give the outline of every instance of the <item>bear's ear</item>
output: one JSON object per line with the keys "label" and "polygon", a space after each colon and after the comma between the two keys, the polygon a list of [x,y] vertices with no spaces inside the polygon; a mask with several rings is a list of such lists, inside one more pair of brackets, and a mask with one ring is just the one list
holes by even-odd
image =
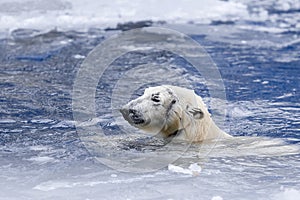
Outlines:
{"label": "bear's ear", "polygon": [[192,114],[194,119],[202,119],[204,116],[204,114],[200,108],[191,108],[191,110],[188,110],[190,111],[188,112]]}

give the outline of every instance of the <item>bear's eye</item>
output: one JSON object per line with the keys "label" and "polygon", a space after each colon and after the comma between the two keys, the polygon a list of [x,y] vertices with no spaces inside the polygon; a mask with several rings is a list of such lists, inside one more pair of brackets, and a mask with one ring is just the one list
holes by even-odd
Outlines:
{"label": "bear's eye", "polygon": [[152,94],[151,99],[153,101],[158,103],[159,102],[160,102],[159,94]]}

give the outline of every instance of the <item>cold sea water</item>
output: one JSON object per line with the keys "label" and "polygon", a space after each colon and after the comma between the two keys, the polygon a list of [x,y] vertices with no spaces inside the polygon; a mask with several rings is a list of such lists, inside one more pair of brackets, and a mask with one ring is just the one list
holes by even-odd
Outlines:
{"label": "cold sea water", "polygon": [[[160,22],[153,20],[116,25],[97,25],[97,14],[91,26],[81,30],[76,26],[64,29],[62,24],[58,24],[58,28],[48,29],[44,21],[39,30],[39,18],[35,11],[43,10],[39,3],[32,4],[34,8],[26,7],[22,12],[25,18],[29,15],[38,22],[31,27],[25,23],[23,28],[19,25],[1,33],[0,52],[0,199],[150,199],[228,199],[295,200],[300,198],[300,77],[300,1],[242,1],[238,4],[234,1],[212,1],[237,12],[222,13],[217,19],[210,18],[209,9],[201,11],[208,16],[199,23],[191,17],[186,21],[173,21],[165,15]],[[133,99],[142,94],[144,88],[152,85],[167,84],[179,85],[194,89],[196,93],[202,97],[212,113],[212,117],[221,128],[235,137],[231,140],[197,144],[175,143],[166,144],[159,138],[153,138],[129,126],[121,117],[117,110],[119,104],[111,101],[116,99],[125,102],[122,97],[134,84],[138,85],[129,96]],[[174,53],[163,49],[143,49],[131,51],[132,45],[120,46],[128,52],[121,55],[109,65],[98,80],[94,93],[95,111],[95,118],[87,118],[85,124],[100,128],[104,133],[99,137],[78,130],[72,107],[76,90],[75,83],[82,65],[90,56],[90,52],[113,35],[118,35],[130,29],[148,26],[165,28],[186,34],[203,47],[217,67],[224,86],[224,100],[212,97],[207,77],[202,75],[183,58]],[[21,18],[11,13],[20,8],[21,1],[11,5],[7,2],[2,3],[2,15],[12,22]],[[188,167],[196,163],[198,171],[189,173]],[[74,5],[73,14],[82,19],[86,14],[79,15]],[[61,9],[72,9],[61,1]],[[58,10],[56,14],[62,11],[50,4],[49,9]],[[144,38],[143,42],[151,45],[152,41]],[[51,11],[47,18],[52,19],[54,15]],[[144,78],[150,81],[141,86]],[[3,22],[0,30],[7,30]],[[83,104],[82,111],[90,106]],[[112,94],[119,87],[121,92]],[[135,162],[143,165],[130,166]],[[145,170],[150,165],[152,170]],[[160,76],[159,82],[154,78]],[[142,14],[139,19],[145,20]]]}

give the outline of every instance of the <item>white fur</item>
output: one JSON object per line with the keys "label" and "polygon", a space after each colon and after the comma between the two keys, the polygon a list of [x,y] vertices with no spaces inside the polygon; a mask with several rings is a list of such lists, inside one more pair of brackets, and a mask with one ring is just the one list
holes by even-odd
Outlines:
{"label": "white fur", "polygon": [[[165,85],[147,88],[142,96],[130,102],[123,107],[128,110],[129,108],[137,110],[143,117],[147,123],[140,125],[131,124],[134,126],[141,129],[155,134],[159,134],[165,137],[167,137],[175,133],[177,138],[196,142],[202,141],[208,139],[225,138],[232,137],[220,129],[219,129],[212,119],[201,97],[195,94],[193,90],[191,90],[175,86]],[[158,96],[159,102],[156,102],[151,99],[154,95]]]}

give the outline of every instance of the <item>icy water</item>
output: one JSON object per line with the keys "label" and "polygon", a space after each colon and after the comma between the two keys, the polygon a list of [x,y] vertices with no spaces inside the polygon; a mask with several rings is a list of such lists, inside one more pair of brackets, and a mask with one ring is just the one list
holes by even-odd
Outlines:
{"label": "icy water", "polygon": [[[225,131],[236,137],[232,140],[200,144],[174,143],[166,146],[163,140],[150,138],[134,129],[128,134],[121,133],[123,127],[129,127],[116,113],[115,107],[111,108],[111,94],[116,82],[128,70],[151,63],[155,66],[141,70],[138,77],[131,77],[132,84],[139,77],[160,69],[168,84],[177,84],[183,76],[187,81],[186,86],[195,89],[197,94],[201,95],[211,109],[215,102],[224,100],[211,98],[206,82],[185,60],[167,51],[146,49],[125,54],[115,61],[99,80],[95,96],[97,117],[87,122],[102,128],[105,133],[105,139],[97,140],[99,155],[87,150],[82,138],[76,129],[72,111],[72,102],[73,88],[77,73],[88,53],[112,35],[121,33],[122,30],[91,28],[87,31],[40,31],[33,29],[16,29],[1,39],[0,44],[1,55],[0,88],[0,199],[225,199],[274,199],[300,199],[300,94],[300,68],[299,9],[296,1],[289,3],[268,3],[263,1],[256,3],[244,1],[250,11],[257,15],[255,19],[239,21],[231,18],[223,21],[213,21],[205,25],[192,23],[176,24],[153,24],[186,33],[204,47],[218,67],[225,87],[227,105],[218,109],[226,111],[226,118],[222,124],[218,117],[219,111],[211,110],[214,118]],[[144,158],[143,163],[150,163],[156,156],[157,160],[170,160],[176,166],[186,169],[192,164],[196,163],[203,168],[201,172],[192,175],[168,169],[167,165],[161,165],[159,169],[148,172],[133,173],[121,172],[135,160]],[[112,162],[109,167],[99,162],[99,158],[108,156]],[[141,95],[144,88],[154,83],[150,83],[137,89],[131,98]],[[269,16],[267,21],[262,20],[265,14]],[[125,26],[118,29],[128,29]]]}

